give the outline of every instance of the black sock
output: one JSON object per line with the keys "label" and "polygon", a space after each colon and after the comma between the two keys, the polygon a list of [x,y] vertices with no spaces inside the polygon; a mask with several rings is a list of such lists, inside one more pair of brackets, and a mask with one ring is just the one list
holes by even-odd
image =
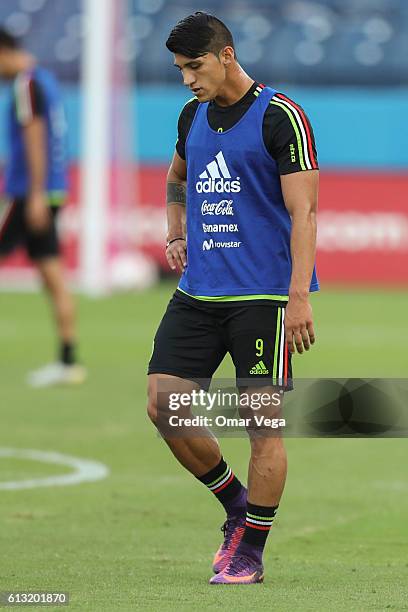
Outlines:
{"label": "black sock", "polygon": [[198,478],[217,498],[224,507],[228,515],[238,514],[245,511],[246,494],[246,490],[222,457],[220,463],[206,474]]}
{"label": "black sock", "polygon": [[72,343],[66,342],[62,342],[60,348],[60,360],[63,364],[67,365],[71,365],[75,363],[75,345]]}
{"label": "black sock", "polygon": [[245,529],[242,542],[252,546],[254,546],[263,550],[274,518],[277,510],[279,506],[268,507],[255,505],[247,502],[247,511]]}

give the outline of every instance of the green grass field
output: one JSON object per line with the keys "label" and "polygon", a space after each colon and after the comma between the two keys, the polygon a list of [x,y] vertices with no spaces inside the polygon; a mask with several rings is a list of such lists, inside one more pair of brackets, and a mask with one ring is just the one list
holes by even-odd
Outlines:
{"label": "green grass field", "polygon": [[[145,371],[154,332],[173,288],[165,283],[145,294],[130,294],[99,300],[80,299],[81,355],[90,370],[90,379],[82,388],[33,391],[23,385],[26,371],[51,359],[54,341],[42,295],[33,294],[0,294],[0,383],[1,414],[0,447],[53,451],[99,461],[110,467],[110,477],[95,483],[0,492],[0,590],[61,590],[71,592],[70,610],[234,610],[319,611],[408,610],[408,517],[407,444],[405,439],[288,439],[289,473],[285,494],[267,547],[265,584],[251,587],[209,587],[211,558],[221,539],[222,509],[203,487],[178,466],[145,417]],[[406,330],[407,293],[350,292],[324,291],[313,299],[318,341],[310,354],[295,357],[294,365],[296,376],[407,376]],[[69,469],[35,461],[0,457],[0,482],[66,473]],[[222,440],[224,454],[240,477],[245,479],[249,443],[242,439]],[[229,359],[221,367],[222,376],[233,375]]]}

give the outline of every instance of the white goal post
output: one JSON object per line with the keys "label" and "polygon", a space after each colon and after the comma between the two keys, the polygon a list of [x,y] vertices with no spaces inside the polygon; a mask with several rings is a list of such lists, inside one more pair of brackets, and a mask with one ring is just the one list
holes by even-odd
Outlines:
{"label": "white goal post", "polygon": [[81,133],[82,137],[81,181],[80,196],[81,205],[80,224],[80,284],[83,291],[91,295],[101,295],[107,291],[107,253],[110,174],[110,99],[112,56],[114,27],[113,12],[115,0],[83,0],[83,15],[89,25],[87,34],[84,38],[84,45],[82,57],[82,90],[83,100]]}

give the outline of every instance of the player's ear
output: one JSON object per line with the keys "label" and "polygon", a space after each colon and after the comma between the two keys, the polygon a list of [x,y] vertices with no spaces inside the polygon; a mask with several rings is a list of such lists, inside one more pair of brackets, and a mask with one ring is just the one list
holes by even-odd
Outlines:
{"label": "player's ear", "polygon": [[226,66],[230,64],[231,64],[235,57],[235,53],[233,48],[230,46],[226,46],[220,53],[220,58],[222,63]]}

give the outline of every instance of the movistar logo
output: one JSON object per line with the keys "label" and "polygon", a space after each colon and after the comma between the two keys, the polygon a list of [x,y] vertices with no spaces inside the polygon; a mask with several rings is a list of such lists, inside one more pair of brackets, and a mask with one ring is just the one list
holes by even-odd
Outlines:
{"label": "movistar logo", "polygon": [[240,182],[240,178],[236,176],[236,180],[231,180],[232,178],[224,157],[222,151],[221,151],[216,155],[214,160],[207,164],[206,169],[199,176],[199,180],[196,184],[196,191],[199,193],[221,193],[225,192],[230,193],[235,193],[240,192],[241,188]]}
{"label": "movistar logo", "polygon": [[249,374],[254,375],[264,375],[269,374],[269,370],[266,367],[266,366],[262,360],[260,360],[256,365],[252,367],[249,373]]}
{"label": "movistar logo", "polygon": [[202,246],[202,250],[205,251],[211,250],[215,248],[239,248],[242,243],[241,241],[215,241],[213,240],[215,239],[211,238],[208,240],[204,240]]}

